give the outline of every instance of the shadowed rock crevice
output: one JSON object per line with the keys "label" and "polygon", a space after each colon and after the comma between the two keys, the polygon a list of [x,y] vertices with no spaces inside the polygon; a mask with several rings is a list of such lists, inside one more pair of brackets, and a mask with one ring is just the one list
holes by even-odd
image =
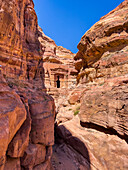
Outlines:
{"label": "shadowed rock crevice", "polygon": [[5,170],[36,169],[50,169],[50,161],[52,153],[52,146],[54,143],[54,126],[55,106],[53,98],[46,94],[46,90],[44,84],[44,76],[43,59],[44,51],[39,41],[39,34],[37,17],[34,8],[34,4],[32,0],[25,0],[21,1],[12,0],[8,1],[4,0],[0,2],[0,72],[0,162],[1,168]]}
{"label": "shadowed rock crevice", "polygon": [[[128,17],[128,0],[124,0],[118,7],[92,26],[85,34],[78,45],[79,50],[75,57],[75,67],[78,72],[77,79],[77,87],[72,91],[68,97],[68,103],[62,105],[58,112],[57,119],[58,127],[57,125],[55,137],[57,144],[55,145],[54,154],[53,153],[54,158],[62,157],[61,150],[69,154],[67,147],[72,149],[71,153],[77,152],[77,159],[81,154],[87,161],[87,155],[83,154],[88,152],[90,161],[89,161],[91,169],[105,170],[112,169],[128,169],[128,96],[128,88],[127,84],[128,78]],[[69,118],[73,109],[75,117]],[[76,105],[74,111],[72,106]]]}
{"label": "shadowed rock crevice", "polygon": [[[70,51],[60,46],[58,47],[52,39],[46,36],[38,25],[37,17],[34,8],[33,0],[2,0],[0,3],[0,93],[0,169],[8,170],[19,170],[23,169],[36,170],[52,170],[51,159],[55,170],[91,170],[128,169],[128,70],[128,0],[126,0],[114,10],[104,17],[91,28],[82,38],[78,46],[79,52],[75,55]],[[56,116],[55,113],[55,106],[53,98],[45,93],[46,89],[54,97],[56,104]],[[55,146],[54,143],[54,126],[55,116],[58,125],[55,129]],[[57,76],[59,76],[60,84],[60,89],[57,88]],[[79,84],[76,86],[76,75]],[[52,148],[53,144],[53,153],[52,157]],[[44,85],[44,78],[46,87]],[[78,71],[75,70],[75,66]]]}
{"label": "shadowed rock crevice", "polygon": [[85,123],[81,121],[80,120],[80,125],[83,127],[90,129],[94,129],[101,132],[106,133],[104,134],[115,135],[119,137],[119,138],[125,140],[128,144],[128,136],[126,135],[121,135],[114,129],[110,127],[106,128],[102,126],[92,123],[86,123],[88,122]]}
{"label": "shadowed rock crevice", "polygon": [[[82,168],[84,169],[91,170],[90,164],[91,164],[89,156],[89,153],[87,148],[85,144],[78,138],[74,136],[72,136],[71,132],[67,129],[66,128],[64,125],[59,125],[61,126],[56,126],[55,131],[55,144],[53,148],[53,153],[52,160],[53,168],[54,166],[55,170],[62,169],[60,170],[65,170],[65,169],[69,170],[73,168],[73,170],[81,170]],[[58,162],[57,160],[58,158]]]}

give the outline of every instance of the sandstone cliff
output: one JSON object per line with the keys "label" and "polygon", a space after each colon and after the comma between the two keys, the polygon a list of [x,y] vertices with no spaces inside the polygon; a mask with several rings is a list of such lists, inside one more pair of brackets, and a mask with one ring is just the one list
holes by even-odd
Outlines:
{"label": "sandstone cliff", "polygon": [[[39,40],[42,46],[42,50],[44,51],[43,59],[44,63],[43,65],[45,70],[45,84],[48,94],[49,94],[54,98],[56,106],[57,119],[56,120],[57,122],[64,121],[67,119],[71,119],[73,116],[73,112],[71,111],[69,116],[69,111],[67,115],[66,113],[71,109],[70,104],[69,107],[64,107],[69,105],[68,104],[67,100],[68,96],[73,90],[76,86],[76,79],[77,71],[75,68],[75,63],[74,58],[75,54],[74,54],[69,50],[61,46],[57,46],[53,40],[44,34],[41,28],[37,28],[39,29]],[[59,86],[58,88],[57,81],[59,81]]]}
{"label": "sandstone cliff", "polygon": [[37,18],[36,14],[34,10],[34,5],[32,0],[25,0],[21,1],[11,0],[4,0],[0,2],[0,70],[0,169],[18,170],[23,169],[51,169],[50,161],[52,153],[52,146],[54,143],[54,124],[55,108],[53,98],[46,94],[46,89],[44,85],[44,79],[43,56],[44,52],[40,43],[38,39],[39,35],[38,27]]}
{"label": "sandstone cliff", "polygon": [[[64,170],[63,165],[63,161],[65,162],[65,166],[76,169],[85,169],[112,170],[119,169],[121,170],[128,169],[128,0],[125,0],[122,4],[105,16],[100,19],[100,21],[95,24],[88,30],[82,38],[78,46],[79,51],[74,58],[76,62],[75,67],[78,71],[77,82],[78,84],[70,96],[68,100],[71,105],[79,105],[79,108],[75,112],[77,115],[72,120],[59,124],[56,129],[57,143],[53,157],[53,163]],[[63,155],[63,151],[66,153],[64,159],[60,158],[59,155]],[[56,164],[55,161],[58,158],[59,160]]]}
{"label": "sandstone cliff", "polygon": [[53,40],[44,34],[40,27],[39,29],[39,40],[42,46],[42,50],[44,51],[43,59],[44,63],[45,75],[45,85],[47,89],[48,93],[55,96],[54,93],[57,89],[57,85],[56,80],[57,82],[57,78],[59,75],[60,84],[60,88],[70,89],[73,84],[72,82],[74,81],[74,83],[76,82],[76,78],[77,70],[75,70],[75,68],[74,63],[75,65],[74,59],[74,55],[71,51],[66,49],[61,46],[57,46]]}
{"label": "sandstone cliff", "polygon": [[[34,5],[32,0],[25,0],[21,1],[11,0],[0,1],[0,95],[0,170],[18,170],[22,169],[49,170],[53,168],[57,170],[85,170],[96,169],[101,170],[118,169],[123,170],[128,169],[128,0],[126,0],[115,9],[105,16],[91,28],[85,34],[78,45],[79,52],[75,55],[70,51],[60,46],[58,47],[52,39],[45,35],[38,25]],[[54,129],[55,107],[54,101],[51,95],[55,98],[57,118],[56,120],[55,137],[56,144],[53,148],[53,157],[52,154],[52,147],[54,143]],[[52,166],[51,163],[51,155],[52,157]],[[50,95],[46,94],[46,90]]]}

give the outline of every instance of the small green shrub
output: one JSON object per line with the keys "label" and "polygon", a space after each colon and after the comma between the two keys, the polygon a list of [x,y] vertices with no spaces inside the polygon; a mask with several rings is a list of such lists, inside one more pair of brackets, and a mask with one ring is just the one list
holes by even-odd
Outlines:
{"label": "small green shrub", "polygon": [[105,83],[101,83],[100,85],[99,83],[99,86],[103,86],[104,84]]}
{"label": "small green shrub", "polygon": [[74,116],[76,116],[79,112],[79,110],[75,110],[77,111],[74,111]]}
{"label": "small green shrub", "polygon": [[80,106],[78,106],[74,112],[74,116],[77,116],[75,115],[79,114],[80,108]]}

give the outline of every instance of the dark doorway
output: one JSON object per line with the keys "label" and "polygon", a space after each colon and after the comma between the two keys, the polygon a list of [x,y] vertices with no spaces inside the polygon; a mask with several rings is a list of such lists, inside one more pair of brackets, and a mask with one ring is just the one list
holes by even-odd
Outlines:
{"label": "dark doorway", "polygon": [[57,88],[60,88],[60,82],[59,78],[61,77],[57,76],[58,80],[56,81],[57,83]]}

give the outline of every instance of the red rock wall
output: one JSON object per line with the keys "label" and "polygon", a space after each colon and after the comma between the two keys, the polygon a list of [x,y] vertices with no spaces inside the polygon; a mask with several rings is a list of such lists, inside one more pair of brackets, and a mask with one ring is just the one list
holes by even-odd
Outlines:
{"label": "red rock wall", "polygon": [[[128,163],[128,155],[124,152],[123,147],[125,146],[128,153],[128,123],[128,98],[127,100],[128,93],[128,31],[128,1],[125,0],[121,5],[104,17],[98,22],[88,31],[85,34],[82,38],[78,46],[79,51],[75,57],[75,59],[82,58],[82,63],[86,63],[81,70],[78,76],[78,82],[82,83],[81,88],[86,84],[87,88],[86,86],[82,95],[80,112],[79,116],[81,123],[81,125],[87,129],[94,129],[98,131],[109,135],[113,137],[113,142],[109,141],[105,146],[107,150],[103,152],[104,156],[97,153],[96,157],[102,158],[105,162],[104,167],[107,169],[111,168],[114,169],[127,169],[128,165],[126,162],[126,159]],[[121,159],[119,150],[112,158],[113,152],[110,148],[113,145],[117,151],[119,143],[116,141],[120,141],[124,142],[124,145],[120,146],[120,150],[121,150],[123,159]],[[106,151],[110,155],[109,159],[106,153]],[[103,160],[99,163],[103,166]],[[106,140],[102,138],[101,143]],[[120,164],[113,162],[117,162],[117,159]],[[114,137],[118,138],[114,140]]]}
{"label": "red rock wall", "polygon": [[9,0],[0,1],[0,169],[8,169],[12,170],[27,169],[51,169],[50,166],[51,166],[50,161],[52,153],[52,146],[54,143],[54,123],[55,109],[54,102],[53,98],[45,93],[44,80],[43,55],[44,52],[38,39],[39,35],[38,27],[37,18],[36,14],[34,10],[34,5],[32,0]]}
{"label": "red rock wall", "polygon": [[0,23],[0,48],[1,52],[0,57],[0,65],[2,65],[2,73],[7,77],[12,77],[16,78],[16,76],[21,79],[28,79],[26,78],[33,79],[36,75],[37,69],[40,60],[42,60],[40,46],[40,44],[38,40],[38,29],[37,18],[36,14],[34,10],[34,6],[33,1],[29,0],[19,1],[10,0],[12,1],[5,1],[0,2],[0,10],[1,8],[0,15],[1,18]]}
{"label": "red rock wall", "polygon": [[42,46],[42,50],[44,51],[43,59],[44,63],[45,75],[45,84],[47,91],[55,97],[54,93],[56,93],[57,89],[57,85],[56,80],[57,82],[57,76],[59,76],[60,80],[60,88],[63,88],[68,89],[76,82],[76,78],[77,70],[75,70],[74,65],[74,55],[71,51],[64,48],[60,46],[57,46],[53,40],[44,34],[40,27],[39,30],[39,38],[38,38]]}
{"label": "red rock wall", "polygon": [[[38,38],[42,46],[42,50],[44,51],[43,59],[44,63],[43,64],[45,72],[45,84],[48,94],[52,96],[54,98],[56,106],[56,113],[58,113],[56,119],[57,123],[58,122],[62,121],[63,117],[62,114],[67,112],[67,110],[65,110],[65,104],[67,105],[68,96],[71,92],[76,86],[76,80],[77,70],[75,70],[74,63],[74,59],[73,59],[75,54],[74,54],[69,50],[68,50],[61,46],[57,46],[53,40],[44,34],[40,27],[39,30],[39,38]],[[59,75],[60,87],[61,88],[57,88],[57,83],[58,77]]]}
{"label": "red rock wall", "polygon": [[[86,168],[89,169],[107,170],[112,169],[112,170],[119,169],[121,170],[128,169],[128,0],[125,0],[124,2],[111,12],[104,17],[87,31],[78,45],[79,50],[75,57],[76,62],[75,66],[79,73],[77,77],[77,81],[78,85],[69,97],[69,103],[73,105],[80,104],[80,107],[75,117],[71,120],[64,123],[60,123],[56,130],[58,136],[57,137],[59,144],[56,149],[55,155],[57,155],[62,164],[63,160],[59,158],[59,154],[64,150],[73,149],[65,157],[65,167],[68,163],[68,157],[72,159],[70,166],[75,164],[78,169]],[[79,154],[85,158],[86,162],[79,156]],[[56,163],[55,165],[62,167]]]}

